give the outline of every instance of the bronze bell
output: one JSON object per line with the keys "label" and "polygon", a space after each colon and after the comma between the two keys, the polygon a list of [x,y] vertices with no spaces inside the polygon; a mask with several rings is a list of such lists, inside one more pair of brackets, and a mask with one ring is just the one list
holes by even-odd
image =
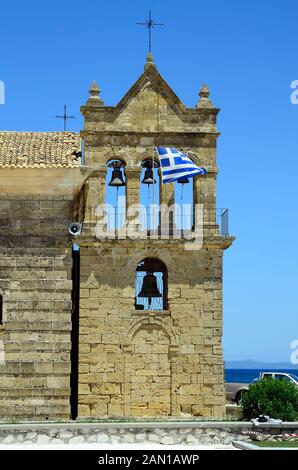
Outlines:
{"label": "bronze bell", "polygon": [[178,183],[182,185],[181,188],[181,201],[183,198],[183,191],[184,185],[189,183],[189,179],[186,177],[184,176],[180,178],[177,181]]}
{"label": "bronze bell", "polygon": [[162,295],[159,290],[157,285],[157,281],[156,276],[151,272],[149,272],[144,276],[141,290],[138,295],[138,297],[143,297],[148,298],[148,302],[150,306],[151,304],[151,299],[153,298],[162,297]]}
{"label": "bronze bell", "polygon": [[152,168],[147,168],[145,171],[144,177],[142,181],[142,184],[154,184],[156,183],[156,179],[155,181]]}
{"label": "bronze bell", "polygon": [[189,179],[186,177],[181,177],[177,182],[181,184],[187,184],[189,183]]}
{"label": "bronze bell", "polygon": [[120,169],[121,168],[114,168],[112,172],[111,182],[110,180],[109,185],[109,186],[116,187],[118,187],[125,186],[125,182],[124,182],[122,173]]}

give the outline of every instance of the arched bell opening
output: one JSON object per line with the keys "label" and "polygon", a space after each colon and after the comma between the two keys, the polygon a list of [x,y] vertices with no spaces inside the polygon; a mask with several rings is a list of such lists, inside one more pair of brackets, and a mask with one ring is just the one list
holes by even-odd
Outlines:
{"label": "arched bell opening", "polygon": [[159,228],[159,207],[160,199],[159,188],[160,184],[159,167],[159,162],[156,160],[148,157],[141,162],[142,170],[140,176],[140,193],[141,215],[141,228],[148,231]]}
{"label": "arched bell opening", "polygon": [[160,259],[148,257],[144,259],[137,265],[136,274],[136,291],[135,306],[136,310],[167,310],[168,277],[166,265]]}
{"label": "arched bell opening", "polygon": [[174,186],[175,215],[175,222],[177,229],[183,231],[188,230],[192,230],[194,225],[194,188],[193,177],[189,178],[185,177],[181,177],[178,181],[175,181]]}
{"label": "arched bell opening", "polygon": [[105,200],[106,204],[106,218],[105,222],[109,229],[117,229],[125,227],[126,213],[126,187],[125,166],[125,162],[120,159],[113,159],[107,162],[106,185],[106,196]]}

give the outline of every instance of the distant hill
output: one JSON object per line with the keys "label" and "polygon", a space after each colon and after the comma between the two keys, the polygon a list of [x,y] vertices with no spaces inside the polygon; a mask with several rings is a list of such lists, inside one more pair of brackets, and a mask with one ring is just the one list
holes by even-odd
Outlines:
{"label": "distant hill", "polygon": [[248,360],[230,361],[225,361],[225,368],[228,369],[285,369],[289,369],[298,370],[298,364],[294,365],[290,363],[282,362],[270,362],[254,361],[256,360],[246,359]]}

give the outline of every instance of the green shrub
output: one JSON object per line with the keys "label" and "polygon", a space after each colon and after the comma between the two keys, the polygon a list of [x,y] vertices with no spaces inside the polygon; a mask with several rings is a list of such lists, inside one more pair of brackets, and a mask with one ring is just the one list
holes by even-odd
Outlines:
{"label": "green shrub", "polygon": [[292,383],[281,380],[275,380],[267,378],[250,385],[249,390],[243,395],[241,403],[243,410],[243,418],[248,420],[259,417],[259,415],[267,415],[273,418],[285,421],[294,421],[298,419],[298,387]]}

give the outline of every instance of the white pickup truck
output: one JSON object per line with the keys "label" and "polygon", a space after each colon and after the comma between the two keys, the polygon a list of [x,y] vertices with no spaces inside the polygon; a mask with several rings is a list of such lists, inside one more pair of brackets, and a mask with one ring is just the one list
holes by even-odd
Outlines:
{"label": "white pickup truck", "polygon": [[[241,403],[241,398],[243,394],[248,390],[250,384],[246,383],[236,383],[226,382],[226,393],[227,399],[236,402],[239,406]],[[283,380],[291,382],[298,386],[298,377],[294,374],[290,373],[276,372],[271,371],[269,372],[261,372],[258,377],[251,382],[254,383],[265,378],[270,378],[276,380]]]}

